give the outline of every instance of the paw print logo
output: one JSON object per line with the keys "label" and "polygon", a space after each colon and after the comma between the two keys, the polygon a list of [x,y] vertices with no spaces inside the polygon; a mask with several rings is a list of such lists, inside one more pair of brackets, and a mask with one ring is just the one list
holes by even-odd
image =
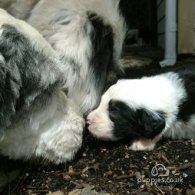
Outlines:
{"label": "paw print logo", "polygon": [[157,164],[152,168],[151,173],[152,176],[164,177],[169,176],[170,170],[169,172],[169,168],[168,170],[163,164]]}

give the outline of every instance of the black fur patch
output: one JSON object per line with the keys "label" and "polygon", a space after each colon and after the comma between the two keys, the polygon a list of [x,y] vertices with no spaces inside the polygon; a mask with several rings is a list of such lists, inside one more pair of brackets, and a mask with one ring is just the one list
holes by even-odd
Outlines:
{"label": "black fur patch", "polygon": [[91,65],[92,72],[93,74],[93,80],[95,80],[97,89],[98,91],[98,88],[101,93],[105,85],[107,77],[109,72],[113,66],[113,32],[111,26],[107,25],[103,23],[102,19],[95,14],[89,12],[88,16],[89,20],[91,23],[93,28],[91,33],[92,51]]}
{"label": "black fur patch", "polygon": [[114,127],[113,132],[114,136],[120,139],[125,138],[135,139],[140,138],[147,138],[151,139],[161,133],[165,126],[165,120],[162,112],[157,112],[157,116],[156,116],[149,111],[144,109],[140,109],[134,110],[127,106],[124,102],[111,100],[109,103],[109,116],[112,122],[114,123]]}

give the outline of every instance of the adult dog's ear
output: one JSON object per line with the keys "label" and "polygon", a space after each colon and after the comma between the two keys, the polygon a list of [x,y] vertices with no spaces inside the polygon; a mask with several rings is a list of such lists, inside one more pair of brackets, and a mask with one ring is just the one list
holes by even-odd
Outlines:
{"label": "adult dog's ear", "polygon": [[165,127],[165,121],[164,114],[161,112],[157,112],[153,113],[144,109],[140,109],[138,110],[137,111],[137,118],[139,126],[141,126],[141,131],[143,132],[140,132],[143,137],[147,138],[152,139],[162,132]]}

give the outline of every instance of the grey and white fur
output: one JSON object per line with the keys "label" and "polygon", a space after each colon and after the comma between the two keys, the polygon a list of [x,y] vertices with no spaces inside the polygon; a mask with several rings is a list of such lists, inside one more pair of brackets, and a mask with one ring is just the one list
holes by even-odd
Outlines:
{"label": "grey and white fur", "polygon": [[40,0],[37,4],[33,4],[34,8],[26,19],[28,23],[15,18],[2,9],[0,9],[0,74],[1,78],[0,93],[0,153],[15,159],[27,159],[35,157],[40,157],[55,163],[60,163],[72,159],[81,146],[83,133],[84,123],[83,114],[87,113],[97,105],[100,99],[109,72],[122,69],[118,64],[125,32],[125,24],[119,10],[119,0],[95,1],[97,0],[59,0],[55,1],[49,0]]}
{"label": "grey and white fur", "polygon": [[132,141],[131,150],[152,150],[161,137],[167,137],[175,139],[182,139],[186,138],[191,139],[195,139],[195,65],[188,64],[188,65],[159,70],[155,71],[147,72],[145,76],[140,76],[134,79],[124,79],[120,80],[106,91],[102,97],[100,104],[96,109],[89,114],[87,118],[89,126],[88,129],[93,135],[101,139],[110,140],[128,139]]}
{"label": "grey and white fur", "polygon": [[121,70],[120,64],[118,61],[120,56],[126,31],[125,21],[121,15],[119,8],[120,0],[98,0],[100,1],[92,0],[41,0],[34,8],[31,15],[27,21],[38,30],[52,46],[59,56],[66,69],[64,76],[66,79],[66,86],[69,90],[68,95],[80,108],[82,113],[87,113],[99,103],[109,72]]}

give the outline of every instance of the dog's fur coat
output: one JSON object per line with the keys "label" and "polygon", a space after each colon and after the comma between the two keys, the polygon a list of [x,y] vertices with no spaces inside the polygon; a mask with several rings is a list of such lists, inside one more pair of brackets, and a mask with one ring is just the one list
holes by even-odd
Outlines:
{"label": "dog's fur coat", "polygon": [[46,39],[58,53],[60,56],[61,62],[65,65],[66,69],[64,76],[66,79],[66,86],[68,87],[69,91],[68,95],[81,108],[82,113],[87,113],[98,104],[109,72],[113,69],[120,69],[118,61],[120,56],[125,33],[125,23],[119,12],[119,0],[106,0],[108,1],[101,0],[97,1],[93,0],[55,0],[57,1],[49,0],[41,0],[34,9],[28,20],[28,22],[34,26]]}
{"label": "dog's fur coat", "polygon": [[[34,7],[30,14],[18,15],[15,11],[15,15],[26,19],[29,24],[15,18],[10,15],[4,10],[0,9],[0,74],[1,78],[0,93],[1,97],[0,114],[0,152],[3,154],[15,159],[22,158],[41,157],[55,163],[71,160],[81,146],[84,121],[82,114],[88,113],[91,110],[98,104],[107,78],[110,72],[120,69],[118,62],[125,33],[125,26],[123,18],[120,14],[119,9],[119,0],[102,0],[97,2],[96,0],[59,0],[55,1],[51,0],[40,0]],[[29,23],[37,29],[36,31]]]}

